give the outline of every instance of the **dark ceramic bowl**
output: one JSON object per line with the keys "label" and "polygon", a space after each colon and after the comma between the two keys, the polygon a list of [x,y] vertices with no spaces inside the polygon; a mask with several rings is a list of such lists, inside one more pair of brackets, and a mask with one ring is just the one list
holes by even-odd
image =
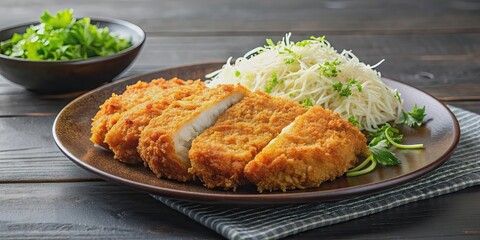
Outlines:
{"label": "dark ceramic bowl", "polygon": [[[7,79],[24,87],[27,89],[40,94],[54,94],[88,90],[96,87],[111,81],[128,67],[136,57],[141,49],[145,41],[145,32],[139,27],[131,23],[125,21],[114,19],[104,19],[92,18],[91,22],[101,28],[108,27],[109,31],[124,38],[130,38],[132,42],[131,47],[113,55],[102,57],[96,57],[83,60],[51,61],[42,60],[38,61],[29,60],[11,57],[0,54],[0,74]],[[38,22],[32,22],[0,30],[0,41],[4,41],[10,39],[14,33],[22,34],[29,26],[38,24]]]}

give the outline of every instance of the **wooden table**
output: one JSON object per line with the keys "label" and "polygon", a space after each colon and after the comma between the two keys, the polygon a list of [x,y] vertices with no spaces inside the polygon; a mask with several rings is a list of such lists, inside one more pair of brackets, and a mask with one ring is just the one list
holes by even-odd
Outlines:
{"label": "wooden table", "polygon": [[[471,0],[427,1],[410,0],[398,1],[364,0],[317,1],[289,0],[246,1],[192,0],[137,1],[117,0],[73,1],[3,0],[0,9],[0,27],[36,20],[45,8],[53,12],[67,8],[74,8],[76,16],[90,16],[119,18],[138,24],[147,32],[147,42],[136,62],[123,76],[141,73],[162,68],[205,62],[223,61],[230,56],[239,56],[256,46],[264,44],[265,38],[280,39],[284,33],[291,31],[296,39],[314,35],[324,35],[338,49],[353,49],[357,56],[366,63],[374,64],[383,58],[387,60],[378,68],[383,75],[417,87],[450,104],[480,113],[480,2]],[[100,238],[195,239],[222,238],[213,231],[156,201],[146,194],[100,180],[72,163],[58,150],[53,141],[51,131],[53,120],[62,107],[72,100],[73,96],[38,96],[0,78],[0,239]],[[363,218],[294,235],[291,239],[383,239],[392,238],[411,239],[415,238],[428,239],[480,238],[480,187],[474,187],[455,193],[410,204]]]}

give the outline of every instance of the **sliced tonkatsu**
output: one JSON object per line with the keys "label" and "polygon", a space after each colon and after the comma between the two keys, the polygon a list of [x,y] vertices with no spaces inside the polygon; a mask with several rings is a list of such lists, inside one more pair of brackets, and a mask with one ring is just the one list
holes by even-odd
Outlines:
{"label": "sliced tonkatsu", "polygon": [[176,86],[188,84],[190,82],[183,81],[175,78],[168,81],[162,78],[153,80],[149,83],[140,81],[133,85],[127,86],[125,91],[119,95],[115,94],[115,93],[100,106],[98,111],[92,120],[91,136],[90,140],[94,143],[108,149],[108,145],[104,142],[106,134],[115,123],[119,120],[123,113],[139,104],[147,101],[151,99],[156,95],[166,89]]}
{"label": "sliced tonkatsu", "polygon": [[206,129],[211,126],[222,113],[231,106],[241,100],[249,91],[245,88],[238,85],[219,85],[218,87],[205,89],[199,94],[195,94],[173,103],[163,111],[161,115],[152,119],[148,125],[144,128],[140,136],[138,151],[147,166],[159,177],[164,177],[184,182],[192,179],[192,175],[188,171],[190,164],[188,153],[193,139]]}
{"label": "sliced tonkatsu", "polygon": [[267,94],[259,92],[255,92],[248,95],[239,102],[231,107],[220,116],[213,126],[206,130],[193,141],[189,156],[192,165],[189,171],[201,180],[207,188],[220,187],[226,189],[233,188],[248,183],[243,174],[245,165],[250,161],[274,138],[280,133],[282,129],[288,125],[298,116],[306,112],[306,109],[298,103],[283,98],[273,97]]}
{"label": "sliced tonkatsu", "polygon": [[123,113],[121,117],[105,135],[105,141],[114,154],[114,158],[122,162],[132,164],[143,162],[137,151],[138,142],[142,131],[149,123],[151,119],[161,115],[164,109],[165,109],[172,103],[176,101],[200,92],[206,88],[203,82],[197,81],[189,81],[184,85],[180,85],[158,92],[152,99],[138,105]]}
{"label": "sliced tonkatsu", "polygon": [[294,122],[288,126],[273,140],[251,161],[247,164],[244,170],[245,177],[251,182],[257,186],[258,191],[273,190],[301,189],[319,186],[322,182],[333,179],[342,175],[355,164],[358,154],[368,152],[365,137],[358,129],[349,122],[344,120],[337,114],[318,106],[313,106],[306,113],[296,118]]}

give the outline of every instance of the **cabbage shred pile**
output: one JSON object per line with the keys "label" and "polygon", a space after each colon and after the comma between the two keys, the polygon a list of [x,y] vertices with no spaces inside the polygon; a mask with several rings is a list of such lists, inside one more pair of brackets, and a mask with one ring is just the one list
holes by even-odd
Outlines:
{"label": "cabbage shred pile", "polygon": [[338,113],[343,118],[368,131],[374,131],[381,125],[389,121],[397,119],[402,112],[402,99],[397,91],[389,88],[382,82],[380,73],[373,69],[381,63],[371,66],[363,63],[350,51],[344,50],[339,54],[324,37],[313,37],[309,39],[297,42],[290,41],[291,34],[287,34],[281,41],[274,43],[271,39],[267,39],[267,45],[253,49],[238,59],[232,64],[230,57],[222,68],[208,75],[207,84],[212,87],[221,84],[234,84],[239,83],[253,91],[262,91],[272,95],[287,98],[299,102],[306,107],[318,105]]}

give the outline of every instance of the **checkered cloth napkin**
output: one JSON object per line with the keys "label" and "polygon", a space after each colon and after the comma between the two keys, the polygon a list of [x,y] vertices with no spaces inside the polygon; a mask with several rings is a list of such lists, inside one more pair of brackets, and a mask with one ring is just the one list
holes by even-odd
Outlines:
{"label": "checkered cloth napkin", "polygon": [[157,196],[152,196],[170,207],[181,212],[198,222],[212,229],[228,239],[277,239],[308,230],[333,224],[380,212],[389,209],[409,203],[457,191],[467,187],[480,184],[480,127],[480,115],[458,108],[449,106],[459,121],[461,132],[460,141],[454,155],[440,167],[421,178],[388,190],[339,201],[322,202],[264,207],[251,207],[247,208],[197,203]]}

